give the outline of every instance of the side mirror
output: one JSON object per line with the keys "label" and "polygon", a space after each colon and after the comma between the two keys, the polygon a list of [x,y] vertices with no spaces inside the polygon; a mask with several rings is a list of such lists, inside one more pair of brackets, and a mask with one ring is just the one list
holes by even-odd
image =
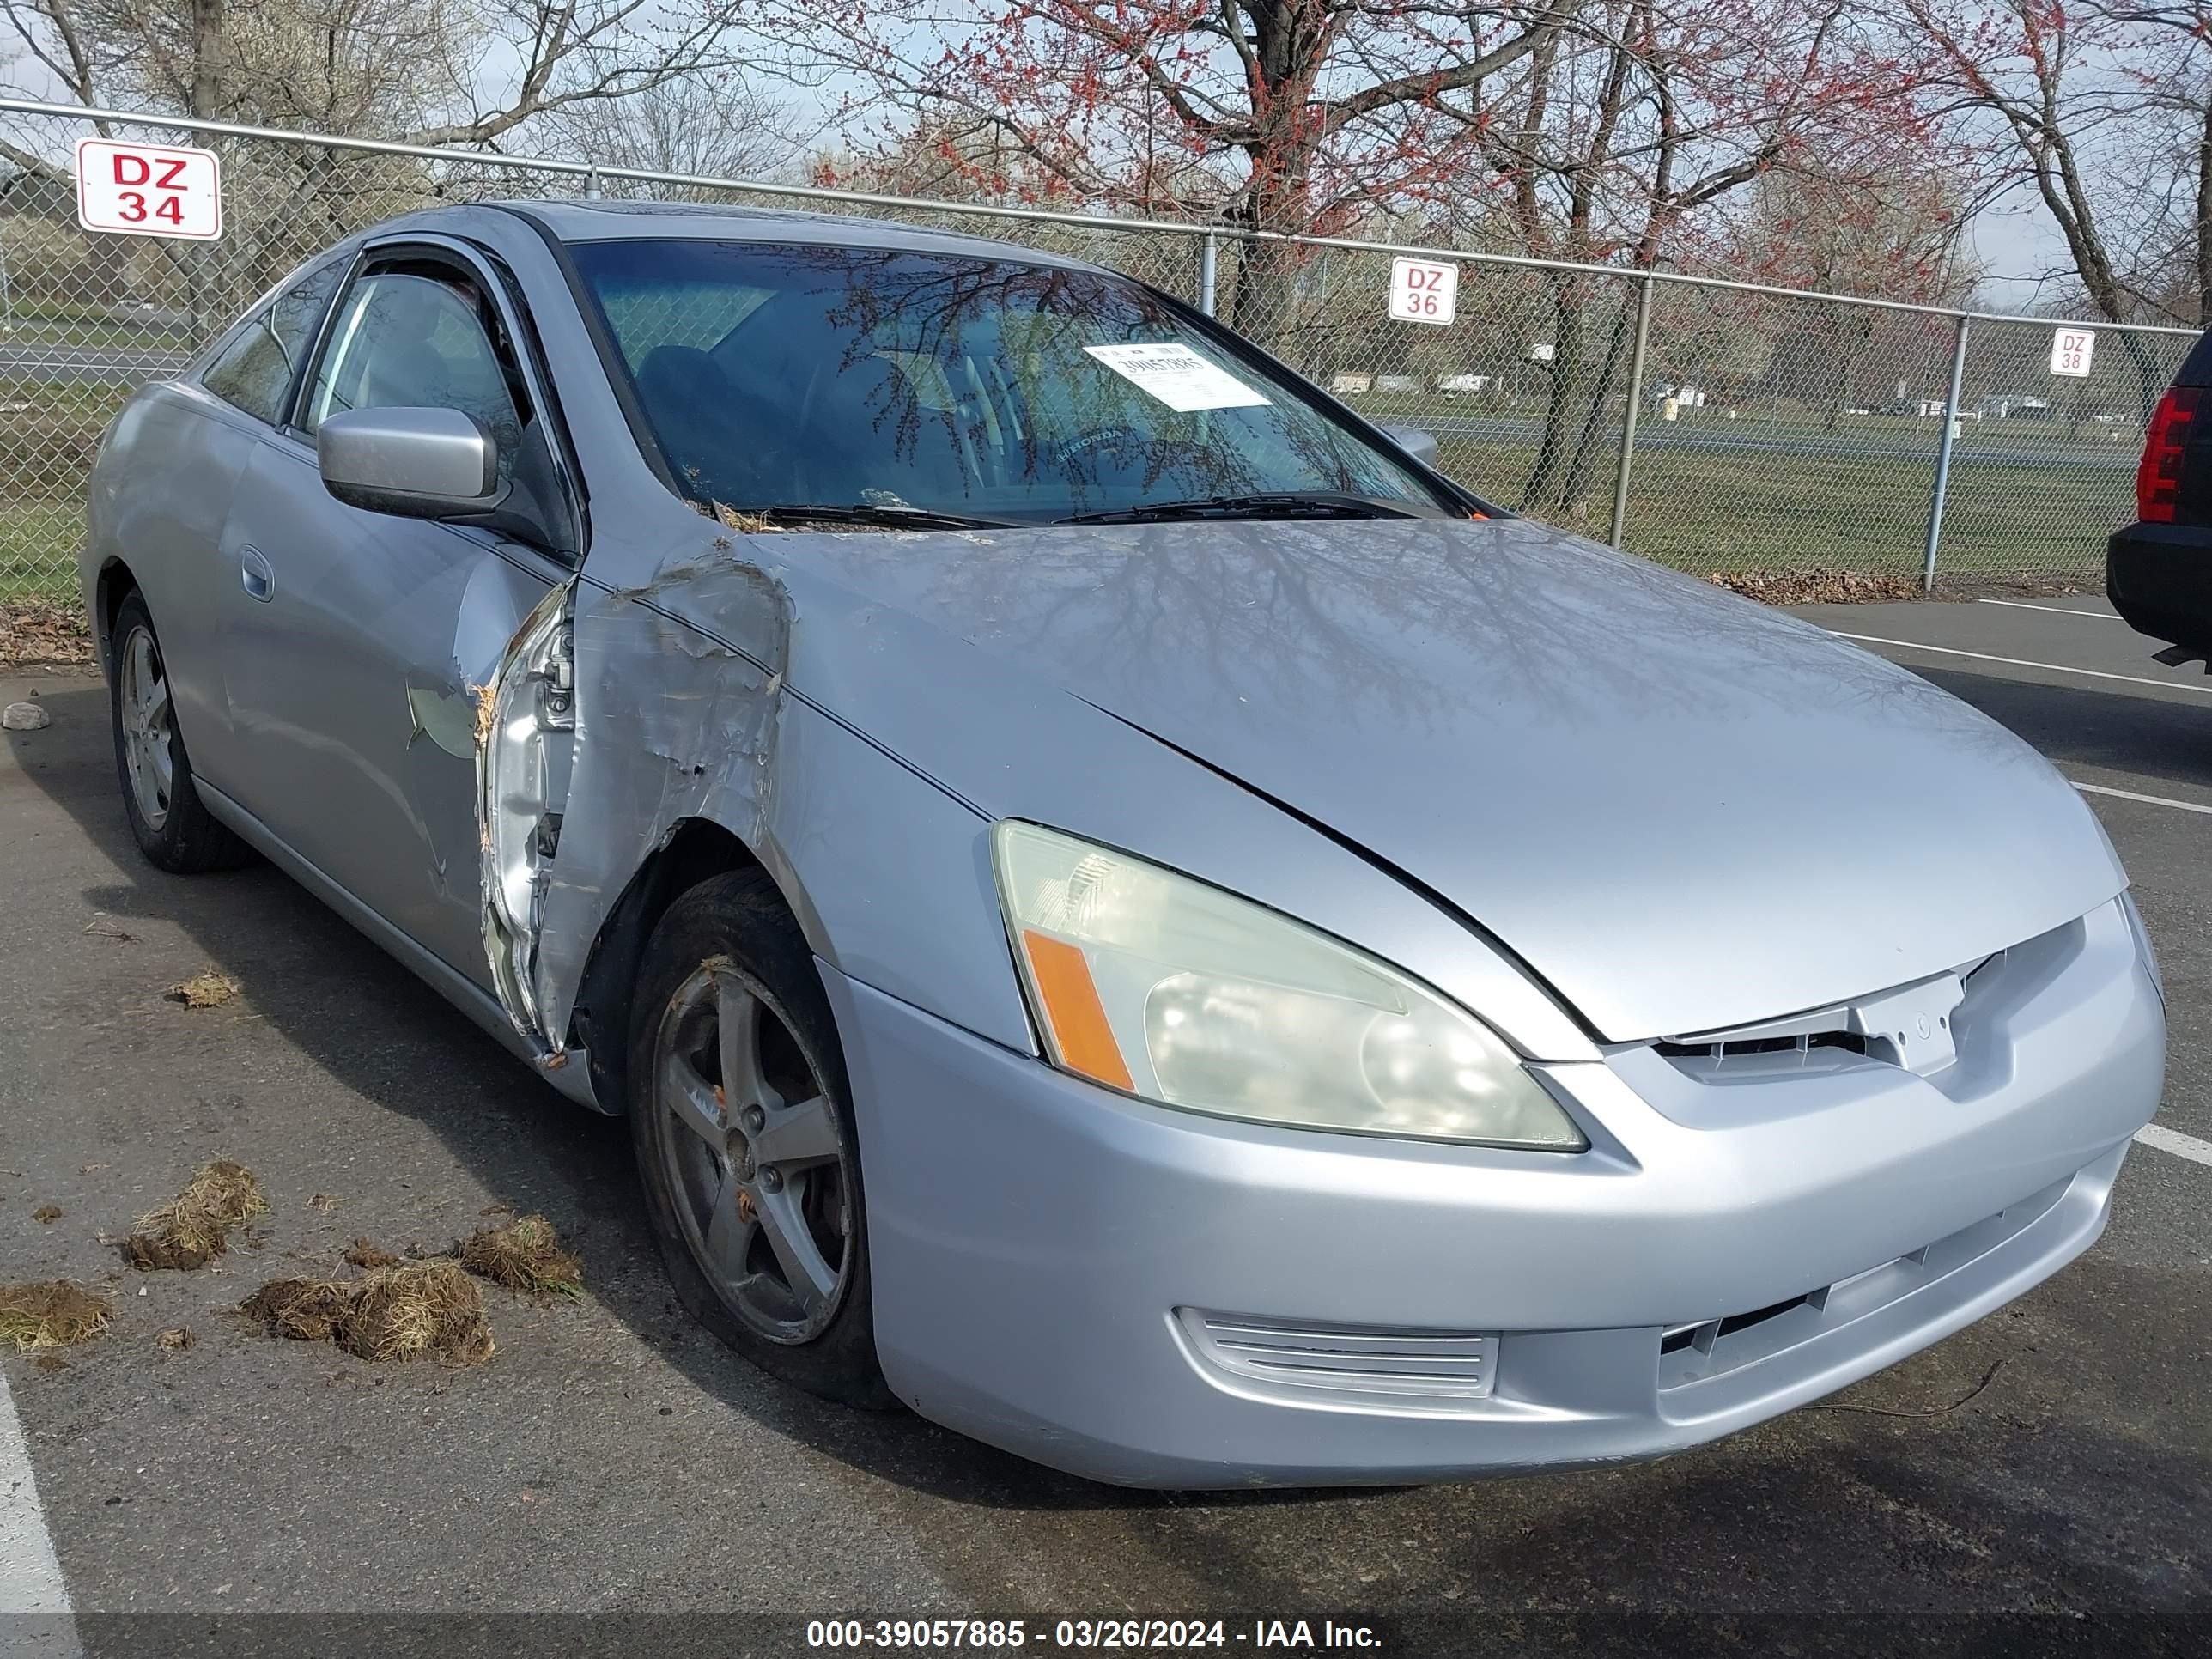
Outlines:
{"label": "side mirror", "polygon": [[1434,470],[1438,467],[1439,452],[1436,438],[1426,430],[1414,427],[1393,425],[1381,427],[1382,433],[1402,451],[1424,465]]}
{"label": "side mirror", "polygon": [[482,515],[495,509],[507,492],[498,477],[498,444],[474,417],[456,410],[427,407],[393,407],[353,410],[326,417],[317,431],[318,468],[328,491],[341,501],[365,510],[407,517],[441,520]]}

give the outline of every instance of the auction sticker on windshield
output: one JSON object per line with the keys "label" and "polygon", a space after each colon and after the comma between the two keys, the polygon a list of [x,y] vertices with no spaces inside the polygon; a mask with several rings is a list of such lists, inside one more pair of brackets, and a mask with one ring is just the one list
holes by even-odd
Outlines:
{"label": "auction sticker on windshield", "polygon": [[1082,349],[1149,394],[1176,411],[1191,412],[1217,409],[1270,405],[1271,400],[1179,342],[1086,346]]}

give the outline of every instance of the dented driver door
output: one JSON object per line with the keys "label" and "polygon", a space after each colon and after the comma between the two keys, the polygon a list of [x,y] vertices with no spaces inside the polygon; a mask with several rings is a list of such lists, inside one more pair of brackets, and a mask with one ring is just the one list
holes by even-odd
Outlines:
{"label": "dented driver door", "polygon": [[241,758],[238,799],[294,854],[452,968],[490,988],[481,937],[475,688],[489,682],[510,639],[555,583],[526,551],[478,532],[366,513],[331,498],[304,444],[266,438],[243,481],[231,528],[263,554],[274,574],[266,601],[234,596],[252,628],[234,639],[228,678]]}
{"label": "dented driver door", "polygon": [[337,501],[324,486],[315,462],[314,431],[332,413],[362,408],[447,407],[469,413],[497,442],[503,478],[534,439],[543,401],[514,349],[514,302],[495,271],[465,250],[414,238],[371,251],[337,308],[289,429],[265,440],[242,489],[232,530],[254,546],[270,578],[252,608],[263,621],[263,647],[237,653],[234,715],[254,756],[248,807],[301,859],[447,965],[489,991],[500,988],[485,944],[486,830],[481,762],[495,681],[529,621],[567,596],[571,561],[507,533],[369,511]]}

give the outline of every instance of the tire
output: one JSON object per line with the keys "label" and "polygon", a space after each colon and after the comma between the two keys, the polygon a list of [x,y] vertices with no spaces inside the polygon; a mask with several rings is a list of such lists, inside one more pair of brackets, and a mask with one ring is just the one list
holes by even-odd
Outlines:
{"label": "tire", "polygon": [[631,1134],[646,1204],[668,1273],[682,1302],[709,1331],[761,1369],[813,1395],[851,1406],[882,1409],[896,1404],[877,1364],[858,1139],[835,1021],[805,940],[765,873],[750,870],[714,877],[683,894],[660,919],[644,951],[632,1006],[629,1078]]}
{"label": "tire", "polygon": [[255,857],[248,845],[208,812],[194,783],[189,757],[176,724],[161,647],[143,599],[135,589],[121,601],[111,633],[109,673],[112,723],[118,780],[127,819],[141,852],[155,867],[185,875],[236,867]]}

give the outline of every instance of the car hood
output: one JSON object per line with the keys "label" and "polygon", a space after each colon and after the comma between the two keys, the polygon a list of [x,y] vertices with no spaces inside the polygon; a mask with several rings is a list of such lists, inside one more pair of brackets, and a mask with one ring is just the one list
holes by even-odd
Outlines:
{"label": "car hood", "polygon": [[2124,885],[2108,842],[2080,798],[2039,756],[1984,716],[1926,682],[1824,631],[1697,580],[1522,520],[1179,523],[945,534],[783,537],[786,567],[897,611],[1116,717],[1345,840],[1476,921],[1521,957],[1605,1037],[1621,1042],[1719,1028],[1853,998],[1978,959],[2087,913]]}

